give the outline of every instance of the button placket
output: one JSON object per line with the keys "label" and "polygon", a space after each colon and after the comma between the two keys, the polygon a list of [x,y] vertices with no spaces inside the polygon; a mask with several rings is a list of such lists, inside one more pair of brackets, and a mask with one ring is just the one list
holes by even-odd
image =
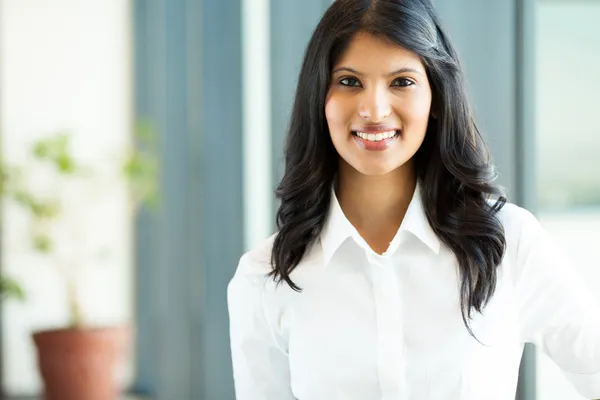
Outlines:
{"label": "button placket", "polygon": [[383,257],[372,254],[366,254],[369,262],[372,279],[375,306],[376,310],[378,344],[377,348],[378,356],[378,370],[383,400],[404,399],[405,386],[404,379],[404,345],[401,314],[401,300],[398,283],[389,257]]}

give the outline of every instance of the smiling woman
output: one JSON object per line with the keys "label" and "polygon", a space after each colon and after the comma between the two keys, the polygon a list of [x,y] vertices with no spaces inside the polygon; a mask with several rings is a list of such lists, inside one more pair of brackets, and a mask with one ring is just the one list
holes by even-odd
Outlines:
{"label": "smiling woman", "polygon": [[525,342],[538,343],[586,397],[600,397],[600,308],[532,214],[508,202],[495,182],[495,170],[469,104],[463,68],[429,0],[335,0],[320,21],[308,45],[299,78],[285,151],[285,172],[276,192],[281,203],[277,213],[277,233],[242,257],[228,292],[233,365],[237,399],[275,400],[308,399],[514,399],[521,356]]}

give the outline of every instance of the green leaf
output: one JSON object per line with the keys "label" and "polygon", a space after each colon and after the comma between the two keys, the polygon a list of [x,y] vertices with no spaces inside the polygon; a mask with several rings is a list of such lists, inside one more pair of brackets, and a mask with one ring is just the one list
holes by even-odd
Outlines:
{"label": "green leaf", "polygon": [[35,216],[39,219],[52,219],[58,216],[60,209],[59,205],[55,202],[48,201],[43,203],[41,202],[36,203],[34,208],[32,210]]}
{"label": "green leaf", "polygon": [[42,234],[36,234],[33,238],[33,246],[35,250],[41,253],[47,253],[51,252],[52,248],[52,242],[49,236]]}
{"label": "green leaf", "polygon": [[76,168],[75,161],[67,154],[61,154],[57,157],[56,162],[58,169],[60,172],[69,174],[75,172]]}
{"label": "green leaf", "polygon": [[19,204],[24,207],[28,209],[32,208],[35,201],[32,196],[32,195],[22,190],[17,190],[13,195],[14,200]]}
{"label": "green leaf", "polygon": [[157,156],[157,136],[151,124],[147,121],[141,121],[136,125],[135,136],[135,145],[128,158],[125,162],[122,170],[124,177],[128,180],[131,192],[136,204],[148,206],[155,209],[159,202],[158,190],[159,170],[159,160]]}
{"label": "green leaf", "polygon": [[48,138],[41,139],[34,144],[33,149],[33,154],[38,160],[50,162],[58,171],[64,174],[72,174],[78,171],[81,167],[77,164],[70,151],[70,135],[64,133],[60,133]]}
{"label": "green leaf", "polygon": [[0,296],[5,299],[13,298],[20,301],[24,301],[26,298],[24,291],[20,285],[14,279],[4,276],[0,278]]}
{"label": "green leaf", "polygon": [[19,190],[13,194],[13,197],[17,203],[31,212],[36,219],[51,219],[56,217],[60,212],[60,208],[58,203],[54,201],[44,201],[36,199],[29,193],[23,190]]}

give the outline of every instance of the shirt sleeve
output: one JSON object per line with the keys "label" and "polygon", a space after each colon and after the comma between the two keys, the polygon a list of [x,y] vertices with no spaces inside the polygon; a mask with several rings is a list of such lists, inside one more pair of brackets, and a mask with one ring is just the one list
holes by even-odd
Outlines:
{"label": "shirt sleeve", "polygon": [[533,343],[544,352],[558,365],[580,394],[588,398],[600,399],[600,308],[597,301],[574,267],[559,249],[559,245],[552,240],[533,215],[526,213],[518,245],[516,288],[518,301],[520,306],[520,320],[524,341]]}
{"label": "shirt sleeve", "polygon": [[294,400],[290,385],[290,377],[287,351],[276,339],[276,335],[269,326],[265,317],[263,305],[263,294],[265,277],[256,275],[246,275],[241,272],[249,261],[246,257],[242,257],[236,274],[228,285],[228,303],[230,326],[230,339],[236,400]]}

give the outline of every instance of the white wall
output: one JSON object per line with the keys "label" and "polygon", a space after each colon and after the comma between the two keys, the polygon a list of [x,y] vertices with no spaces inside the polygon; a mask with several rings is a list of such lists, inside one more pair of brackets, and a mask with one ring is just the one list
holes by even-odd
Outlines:
{"label": "white wall", "polygon": [[[600,209],[584,211],[557,213],[542,213],[539,220],[551,234],[556,243],[561,246],[571,261],[577,273],[581,275],[589,286],[590,290],[597,295],[598,300],[600,303],[600,262],[600,245]],[[543,352],[537,351],[537,374],[538,400],[581,400],[586,399],[578,393],[555,364]]]}
{"label": "white wall", "polygon": [[[600,89],[600,77],[596,72],[600,65],[600,30],[597,22],[600,17],[600,3],[591,1],[586,2],[537,0],[536,57],[537,152],[539,179],[539,193],[543,205],[549,203],[563,211],[547,211],[540,214],[540,220],[570,257],[577,272],[581,274],[600,300],[600,204],[578,209],[571,204],[587,194],[600,194],[600,128],[597,123],[598,107],[597,94]],[[538,389],[538,400],[576,400],[583,399],[549,358],[538,351],[537,385]]]}
{"label": "white wall", "polygon": [[[62,189],[69,205],[67,223],[60,227],[61,248],[65,253],[77,256],[75,263],[79,272],[81,298],[90,323],[98,325],[130,321],[133,312],[132,285],[132,225],[124,187],[115,183],[115,156],[129,143],[132,118],[131,95],[131,19],[129,2],[122,0],[0,0],[0,126],[3,156],[9,162],[25,162],[26,145],[35,139],[64,129],[73,133],[75,154],[87,163],[102,168],[101,179],[86,187],[70,186]],[[40,387],[30,333],[35,329],[59,326],[68,321],[63,282],[55,267],[60,263],[55,259],[42,259],[28,248],[25,233],[27,219],[9,204],[3,211],[2,260],[4,271],[22,280],[28,294],[28,301],[24,304],[9,302],[3,305],[3,353],[5,390],[12,394],[37,393]],[[33,177],[37,189],[51,184],[38,174]],[[132,364],[130,360],[123,377],[128,381],[132,374]]]}

